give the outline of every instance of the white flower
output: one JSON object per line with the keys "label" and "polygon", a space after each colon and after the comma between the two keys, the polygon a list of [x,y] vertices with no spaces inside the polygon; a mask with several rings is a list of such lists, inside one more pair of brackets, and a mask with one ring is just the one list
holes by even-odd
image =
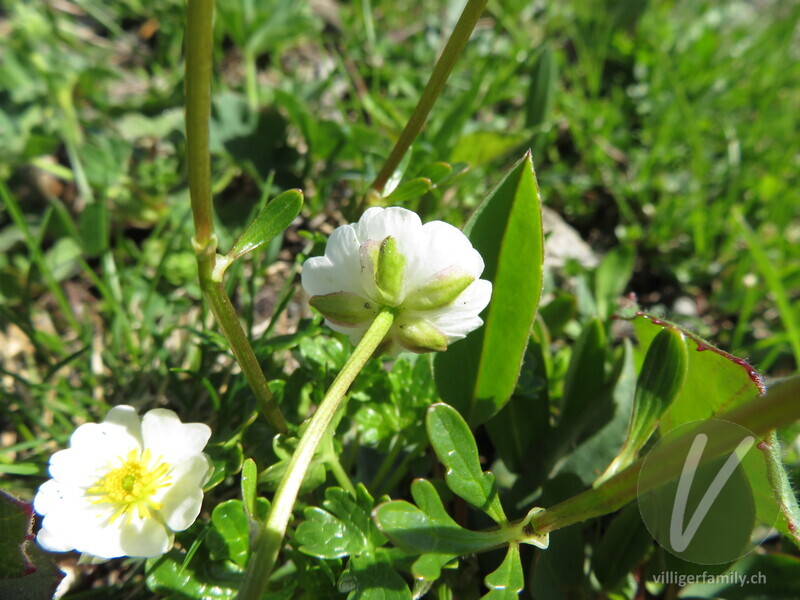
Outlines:
{"label": "white flower", "polygon": [[385,208],[374,207],[365,211],[358,223],[339,227],[329,237],[324,256],[308,259],[303,266],[302,284],[313,306],[321,312],[332,329],[349,335],[352,342],[358,342],[382,307],[393,307],[396,311],[395,321],[383,347],[394,354],[403,349],[418,352],[440,351],[482,325],[479,314],[490,301],[492,286],[489,281],[479,279],[485,263],[465,235],[452,225],[439,221],[422,224],[416,213],[399,207]]}
{"label": "white flower", "polygon": [[83,424],[72,434],[69,449],[57,452],[51,457],[49,471],[52,478],[40,487],[34,499],[34,509],[45,518],[36,540],[47,550],[58,552],[76,550],[91,557],[107,559],[123,556],[151,557],[166,553],[173,544],[173,532],[187,529],[198,517],[203,497],[202,486],[210,475],[211,463],[202,451],[211,434],[209,427],[200,423],[182,423],[173,411],[162,409],[150,410],[141,420],[133,407],[123,405],[111,408],[102,424]]}

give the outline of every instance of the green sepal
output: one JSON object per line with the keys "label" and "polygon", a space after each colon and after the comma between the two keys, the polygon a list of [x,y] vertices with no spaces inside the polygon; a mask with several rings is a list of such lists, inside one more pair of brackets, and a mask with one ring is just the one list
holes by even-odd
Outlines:
{"label": "green sepal", "polygon": [[372,302],[358,295],[348,292],[337,292],[328,294],[313,296],[309,299],[309,304],[316,309],[328,320],[338,325],[349,326],[373,320],[377,316],[379,308]]}
{"label": "green sepal", "polygon": [[384,305],[397,306],[400,302],[406,270],[406,257],[398,251],[396,241],[392,236],[388,236],[381,242],[377,257],[375,269],[375,281],[378,292],[381,296]]}
{"label": "green sepal", "polygon": [[448,269],[438,274],[427,284],[414,290],[406,295],[403,306],[410,310],[430,310],[446,306],[452,303],[469,285],[475,281],[475,277],[459,268]]}
{"label": "green sepal", "polygon": [[399,322],[394,330],[396,338],[399,344],[407,350],[417,353],[440,352],[447,350],[448,344],[447,336],[434,326],[423,320],[415,320],[413,321]]}

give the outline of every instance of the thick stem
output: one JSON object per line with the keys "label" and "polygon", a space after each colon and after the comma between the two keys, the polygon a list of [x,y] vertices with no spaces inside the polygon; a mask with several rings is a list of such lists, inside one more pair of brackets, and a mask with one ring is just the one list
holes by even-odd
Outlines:
{"label": "thick stem", "polygon": [[188,0],[187,8],[185,85],[186,89],[186,128],[188,171],[191,204],[196,233],[193,242],[197,258],[200,283],[219,326],[257,399],[264,416],[275,430],[283,433],[288,430],[284,419],[272,395],[267,382],[228,296],[221,284],[213,280],[213,273],[216,262],[216,239],[213,222],[209,143],[209,120],[210,116],[213,38],[213,0]]}
{"label": "thick stem", "polygon": [[380,344],[391,327],[394,320],[394,314],[391,309],[384,309],[376,318],[331,386],[310,421],[291,459],[274,497],[267,520],[256,545],[256,549],[249,562],[245,578],[239,592],[238,600],[258,600],[266,588],[269,577],[275,565],[300,487],[317,449],[324,438],[333,419],[341,406],[346,392],[357,375]]}
{"label": "thick stem", "polygon": [[742,405],[702,423],[673,441],[655,448],[648,458],[660,465],[657,478],[639,478],[644,459],[639,460],[620,473],[612,477],[596,488],[588,490],[537,514],[530,520],[530,527],[538,534],[545,534],[578,522],[613,512],[635,499],[638,491],[648,491],[679,476],[689,449],[695,437],[701,432],[708,434],[708,443],[704,451],[702,461],[707,461],[732,451],[742,439],[732,434],[731,428],[715,426],[721,421],[728,421],[742,426],[761,438],[765,438],[770,431],[790,424],[800,419],[800,375],[773,386],[765,397],[757,397]]}
{"label": "thick stem", "polygon": [[408,122],[397,141],[386,162],[371,186],[372,190],[381,193],[386,183],[397,167],[413,141],[421,130],[433,105],[440,94],[457,60],[463,51],[476,24],[488,0],[468,0],[467,4],[458,21],[440,57],[437,62],[422,94]]}

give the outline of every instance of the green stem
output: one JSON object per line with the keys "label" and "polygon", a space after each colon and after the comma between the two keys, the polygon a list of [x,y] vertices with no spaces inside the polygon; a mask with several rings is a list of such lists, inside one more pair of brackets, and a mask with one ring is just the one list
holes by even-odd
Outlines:
{"label": "green stem", "polygon": [[230,300],[221,283],[207,282],[203,287],[217,322],[226,338],[233,353],[247,381],[255,395],[261,411],[271,426],[281,433],[286,433],[288,429],[283,416],[272,394],[267,381],[233,307]]}
{"label": "green stem", "polygon": [[246,95],[248,100],[248,104],[250,108],[254,113],[258,111],[259,105],[259,95],[258,82],[257,65],[255,57],[250,51],[244,51],[243,56],[243,60],[245,71],[245,79]]}
{"label": "green stem", "polygon": [[335,453],[331,452],[326,455],[325,463],[334,476],[337,482],[340,486],[354,497],[356,496],[356,489],[347,473],[343,467],[338,457]]}
{"label": "green stem", "polygon": [[279,432],[286,433],[288,429],[254,353],[224,287],[213,279],[212,275],[216,261],[216,239],[213,222],[209,142],[213,36],[213,0],[188,0],[187,8],[185,85],[186,89],[186,128],[188,171],[191,204],[196,233],[193,242],[198,264],[200,284],[219,326],[257,399],[260,409],[272,427]]}
{"label": "green stem", "polygon": [[192,210],[196,232],[195,239],[198,246],[205,247],[212,242],[213,232],[209,139],[209,126],[211,99],[214,0],[188,0],[187,7],[185,82],[186,103],[185,109],[189,184]]}
{"label": "green stem", "polygon": [[733,435],[732,428],[716,426],[721,420],[738,424],[764,439],[769,432],[777,428],[786,426],[800,419],[800,375],[773,386],[766,396],[754,398],[748,402],[723,414],[704,422],[678,438],[662,446],[656,446],[648,457],[660,465],[657,477],[639,477],[643,462],[642,458],[596,488],[581,493],[535,515],[530,522],[530,527],[538,534],[545,534],[578,522],[613,512],[635,499],[638,491],[649,491],[679,476],[689,449],[695,437],[701,432],[708,434],[708,443],[704,451],[702,462],[707,461],[732,451],[741,440],[740,436]]}
{"label": "green stem", "polygon": [[300,487],[317,449],[322,441],[352,382],[387,334],[394,320],[394,312],[390,309],[384,309],[376,318],[331,386],[308,424],[291,459],[274,497],[267,520],[256,545],[256,549],[249,562],[243,583],[237,600],[258,600],[265,590],[271,573],[275,565]]}
{"label": "green stem", "polygon": [[369,489],[374,490],[378,488],[393,467],[399,454],[402,450],[403,446],[400,442],[400,435],[399,433],[392,437],[389,451],[386,455],[370,484]]}
{"label": "green stem", "polygon": [[371,189],[380,194],[386,183],[397,167],[413,141],[421,130],[433,105],[440,94],[457,60],[463,51],[476,24],[488,0],[469,0],[466,5],[440,57],[437,62],[422,94],[409,120],[397,141],[382,169],[372,184]]}

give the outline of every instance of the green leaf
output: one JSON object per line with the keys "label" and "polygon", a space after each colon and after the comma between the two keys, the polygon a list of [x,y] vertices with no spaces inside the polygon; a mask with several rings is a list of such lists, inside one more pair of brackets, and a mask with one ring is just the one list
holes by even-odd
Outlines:
{"label": "green leaf", "polygon": [[623,448],[598,482],[602,481],[631,464],[635,459],[641,449],[650,438],[656,429],[660,418],[674,400],[686,378],[688,362],[687,347],[681,332],[671,328],[664,328],[655,338],[649,347],[637,383],[634,397],[633,412],[631,421]]}
{"label": "green leaf", "polygon": [[415,579],[432,582],[437,580],[441,575],[441,569],[451,563],[455,566],[458,562],[456,556],[449,554],[438,554],[429,553],[420,555],[413,563],[411,569]]}
{"label": "green leaf", "polygon": [[577,524],[550,533],[550,548],[546,551],[541,553],[535,563],[532,579],[529,584],[530,595],[539,600],[562,600],[574,598],[589,598],[588,587],[589,580],[584,572],[585,552],[581,528]]}
{"label": "green leaf", "polygon": [[448,487],[456,494],[477,508],[481,509],[499,524],[505,524],[507,520],[499,500],[493,473],[484,473],[480,466],[477,444],[467,423],[455,409],[443,403],[435,403],[429,408],[426,418],[426,426],[431,443],[439,459],[448,468],[445,476]]}
{"label": "green leaf", "polygon": [[30,504],[23,502],[0,490],[0,529],[4,534],[0,537],[0,577],[4,579],[23,576],[32,572],[36,569],[27,555],[24,544],[32,534],[33,508]]}
{"label": "green leaf", "polygon": [[575,317],[577,310],[576,301],[575,297],[570,294],[560,293],[556,293],[555,298],[539,309],[539,314],[543,319],[552,337],[560,336],[565,326]]}
{"label": "green leaf", "polygon": [[316,507],[310,507],[305,510],[305,521],[298,526],[295,537],[301,545],[300,550],[305,553],[316,557],[330,559],[361,554],[385,544],[386,540],[377,529],[371,517],[374,501],[362,483],[357,486],[357,499],[341,488],[328,488],[325,493],[324,509]]}
{"label": "green leaf", "polygon": [[525,142],[526,136],[522,133],[503,131],[476,131],[460,137],[450,157],[453,162],[464,162],[474,167],[504,158],[511,151],[518,148]]}
{"label": "green leaf", "polygon": [[220,483],[228,476],[235,474],[240,470],[243,460],[243,451],[240,443],[237,442],[229,445],[218,443],[210,444],[205,450],[211,460],[214,469],[208,481],[204,486],[204,490],[208,491]]}
{"label": "green leaf", "polygon": [[534,337],[526,350],[525,357],[516,392],[498,414],[485,424],[487,430],[498,455],[512,472],[519,473],[530,463],[529,458],[534,450],[534,444],[544,445],[550,430],[550,421],[547,372],[542,344]]}
{"label": "green leaf", "polygon": [[658,334],[649,347],[643,366],[638,379],[634,399],[633,415],[629,441],[635,454],[645,444],[655,429],[658,420],[669,407],[681,388],[687,375],[688,354],[683,335],[679,331],[666,327]]}
{"label": "green leaf", "polygon": [[348,568],[341,576],[338,586],[340,592],[349,592],[347,600],[411,600],[412,595],[405,581],[393,567],[384,553],[369,553],[352,557],[349,563]]}
{"label": "green leaf", "polygon": [[615,589],[623,580],[644,558],[647,552],[653,544],[653,540],[643,522],[637,504],[630,504],[624,508],[616,515],[600,541],[595,547],[592,554],[592,568],[598,580],[605,590]]}
{"label": "green leaf", "polygon": [[800,545],[800,510],[792,483],[783,464],[782,451],[777,432],[773,431],[766,437],[764,447],[762,451],[765,457],[766,475],[771,489],[783,515],[778,527],[784,534],[790,536],[799,547]]}
{"label": "green leaf", "polygon": [[283,192],[267,203],[235,243],[226,256],[230,259],[235,259],[268,243],[284,231],[298,215],[303,203],[303,193],[297,189],[291,189]]}
{"label": "green leaf", "polygon": [[420,177],[400,184],[393,192],[384,198],[385,203],[389,205],[401,205],[415,199],[419,198],[432,189],[432,183],[430,179],[424,177]]}
{"label": "green leaf", "polygon": [[[689,348],[686,379],[677,396],[663,416],[659,426],[662,435],[684,423],[709,419],[766,392],[763,380],[755,369],[745,361],[713,346],[698,336],[673,323],[639,312],[633,321],[641,349],[645,350],[664,326],[682,331]],[[782,516],[774,526],[800,547],[800,509],[790,485],[782,461],[779,441],[774,434],[767,437],[760,447],[763,460],[749,452],[742,464],[754,496],[759,521],[769,520],[777,505]]]}
{"label": "green leaf", "polygon": [[257,495],[257,488],[258,472],[256,464],[252,458],[247,458],[242,465],[241,482],[241,490],[244,507],[248,517],[253,520],[255,513],[255,507]]}
{"label": "green leaf", "polygon": [[617,455],[624,442],[627,430],[629,426],[635,390],[636,373],[631,343],[626,339],[622,353],[615,362],[609,385],[611,389],[597,398],[588,412],[585,420],[592,425],[585,433],[586,437],[577,443],[575,447],[561,443],[561,435],[557,432],[551,436],[558,450],[550,460],[558,465],[558,472],[576,475],[586,485],[591,485]]}
{"label": "green leaf", "polygon": [[484,583],[491,590],[480,599],[482,600],[516,600],[524,585],[524,577],[520,557],[519,548],[518,544],[510,544],[505,558],[499,567],[484,578]]}
{"label": "green leaf", "polygon": [[22,600],[50,600],[64,575],[55,565],[50,557],[37,545],[31,542],[33,536],[31,528],[33,521],[33,508],[31,504],[23,502],[4,492],[0,491],[0,568],[0,597]]}
{"label": "green leaf", "polygon": [[427,553],[457,555],[471,554],[505,544],[507,539],[499,531],[487,532],[477,532],[462,528],[449,517],[434,487],[429,481],[418,479],[412,485],[412,495],[420,507],[405,501],[392,501],[381,504],[373,511],[373,517],[382,533],[398,547],[408,551],[420,554]]}
{"label": "green leaf", "polygon": [[606,319],[616,311],[618,298],[623,294],[633,274],[635,256],[632,246],[620,246],[608,252],[598,267],[595,273],[595,291],[598,313],[602,319]]}
{"label": "green leaf", "polygon": [[232,499],[217,505],[213,510],[211,520],[213,529],[209,537],[209,543],[211,558],[215,560],[222,560],[229,559],[243,569],[246,565],[250,554],[249,541],[249,523],[242,501]]}
{"label": "green leaf", "polygon": [[564,380],[563,404],[561,420],[559,424],[560,430],[574,426],[581,418],[601,394],[605,386],[605,333],[602,323],[597,319],[592,319],[585,326],[574,347],[566,376]]}
{"label": "green leaf", "polygon": [[[278,434],[273,439],[273,449],[279,460],[266,469],[259,475],[258,482],[273,490],[278,487],[286,471],[292,455],[299,441],[298,438]],[[301,492],[315,489],[324,483],[326,476],[326,470],[324,460],[318,455],[313,459],[310,467],[301,485]],[[319,356],[320,360],[330,358],[319,348]],[[340,346],[338,340],[330,339],[325,341],[331,341]],[[304,353],[307,358],[312,358],[309,353]],[[317,340],[324,340],[321,335]]]}
{"label": "green leaf", "polygon": [[727,600],[753,600],[757,599],[784,600],[793,600],[800,597],[800,559],[794,556],[783,554],[762,554],[752,553],[734,564],[723,576],[705,583],[695,583],[682,588],[679,596],[689,598],[723,598]]}
{"label": "green leaf", "polygon": [[232,600],[235,596],[241,577],[238,571],[215,570],[198,555],[187,562],[187,554],[176,549],[158,558],[148,559],[146,563],[147,585],[150,590],[173,598],[197,600]]}
{"label": "green leaf", "polygon": [[486,265],[482,277],[493,282],[493,297],[484,314],[485,325],[435,358],[436,384],[442,399],[458,409],[472,427],[485,422],[500,410],[510,398],[515,386],[542,288],[543,246],[540,199],[529,152],[511,170],[479,206],[464,231],[481,254]]}
{"label": "green leaf", "polygon": [[541,48],[532,69],[529,88],[526,100],[525,125],[529,128],[538,128],[546,121],[549,115],[557,83],[557,71],[554,56],[549,46],[546,42]]}
{"label": "green leaf", "polygon": [[96,257],[103,253],[108,247],[109,233],[109,218],[107,206],[101,202],[95,202],[86,206],[79,216],[79,229],[85,253],[90,257]]}

